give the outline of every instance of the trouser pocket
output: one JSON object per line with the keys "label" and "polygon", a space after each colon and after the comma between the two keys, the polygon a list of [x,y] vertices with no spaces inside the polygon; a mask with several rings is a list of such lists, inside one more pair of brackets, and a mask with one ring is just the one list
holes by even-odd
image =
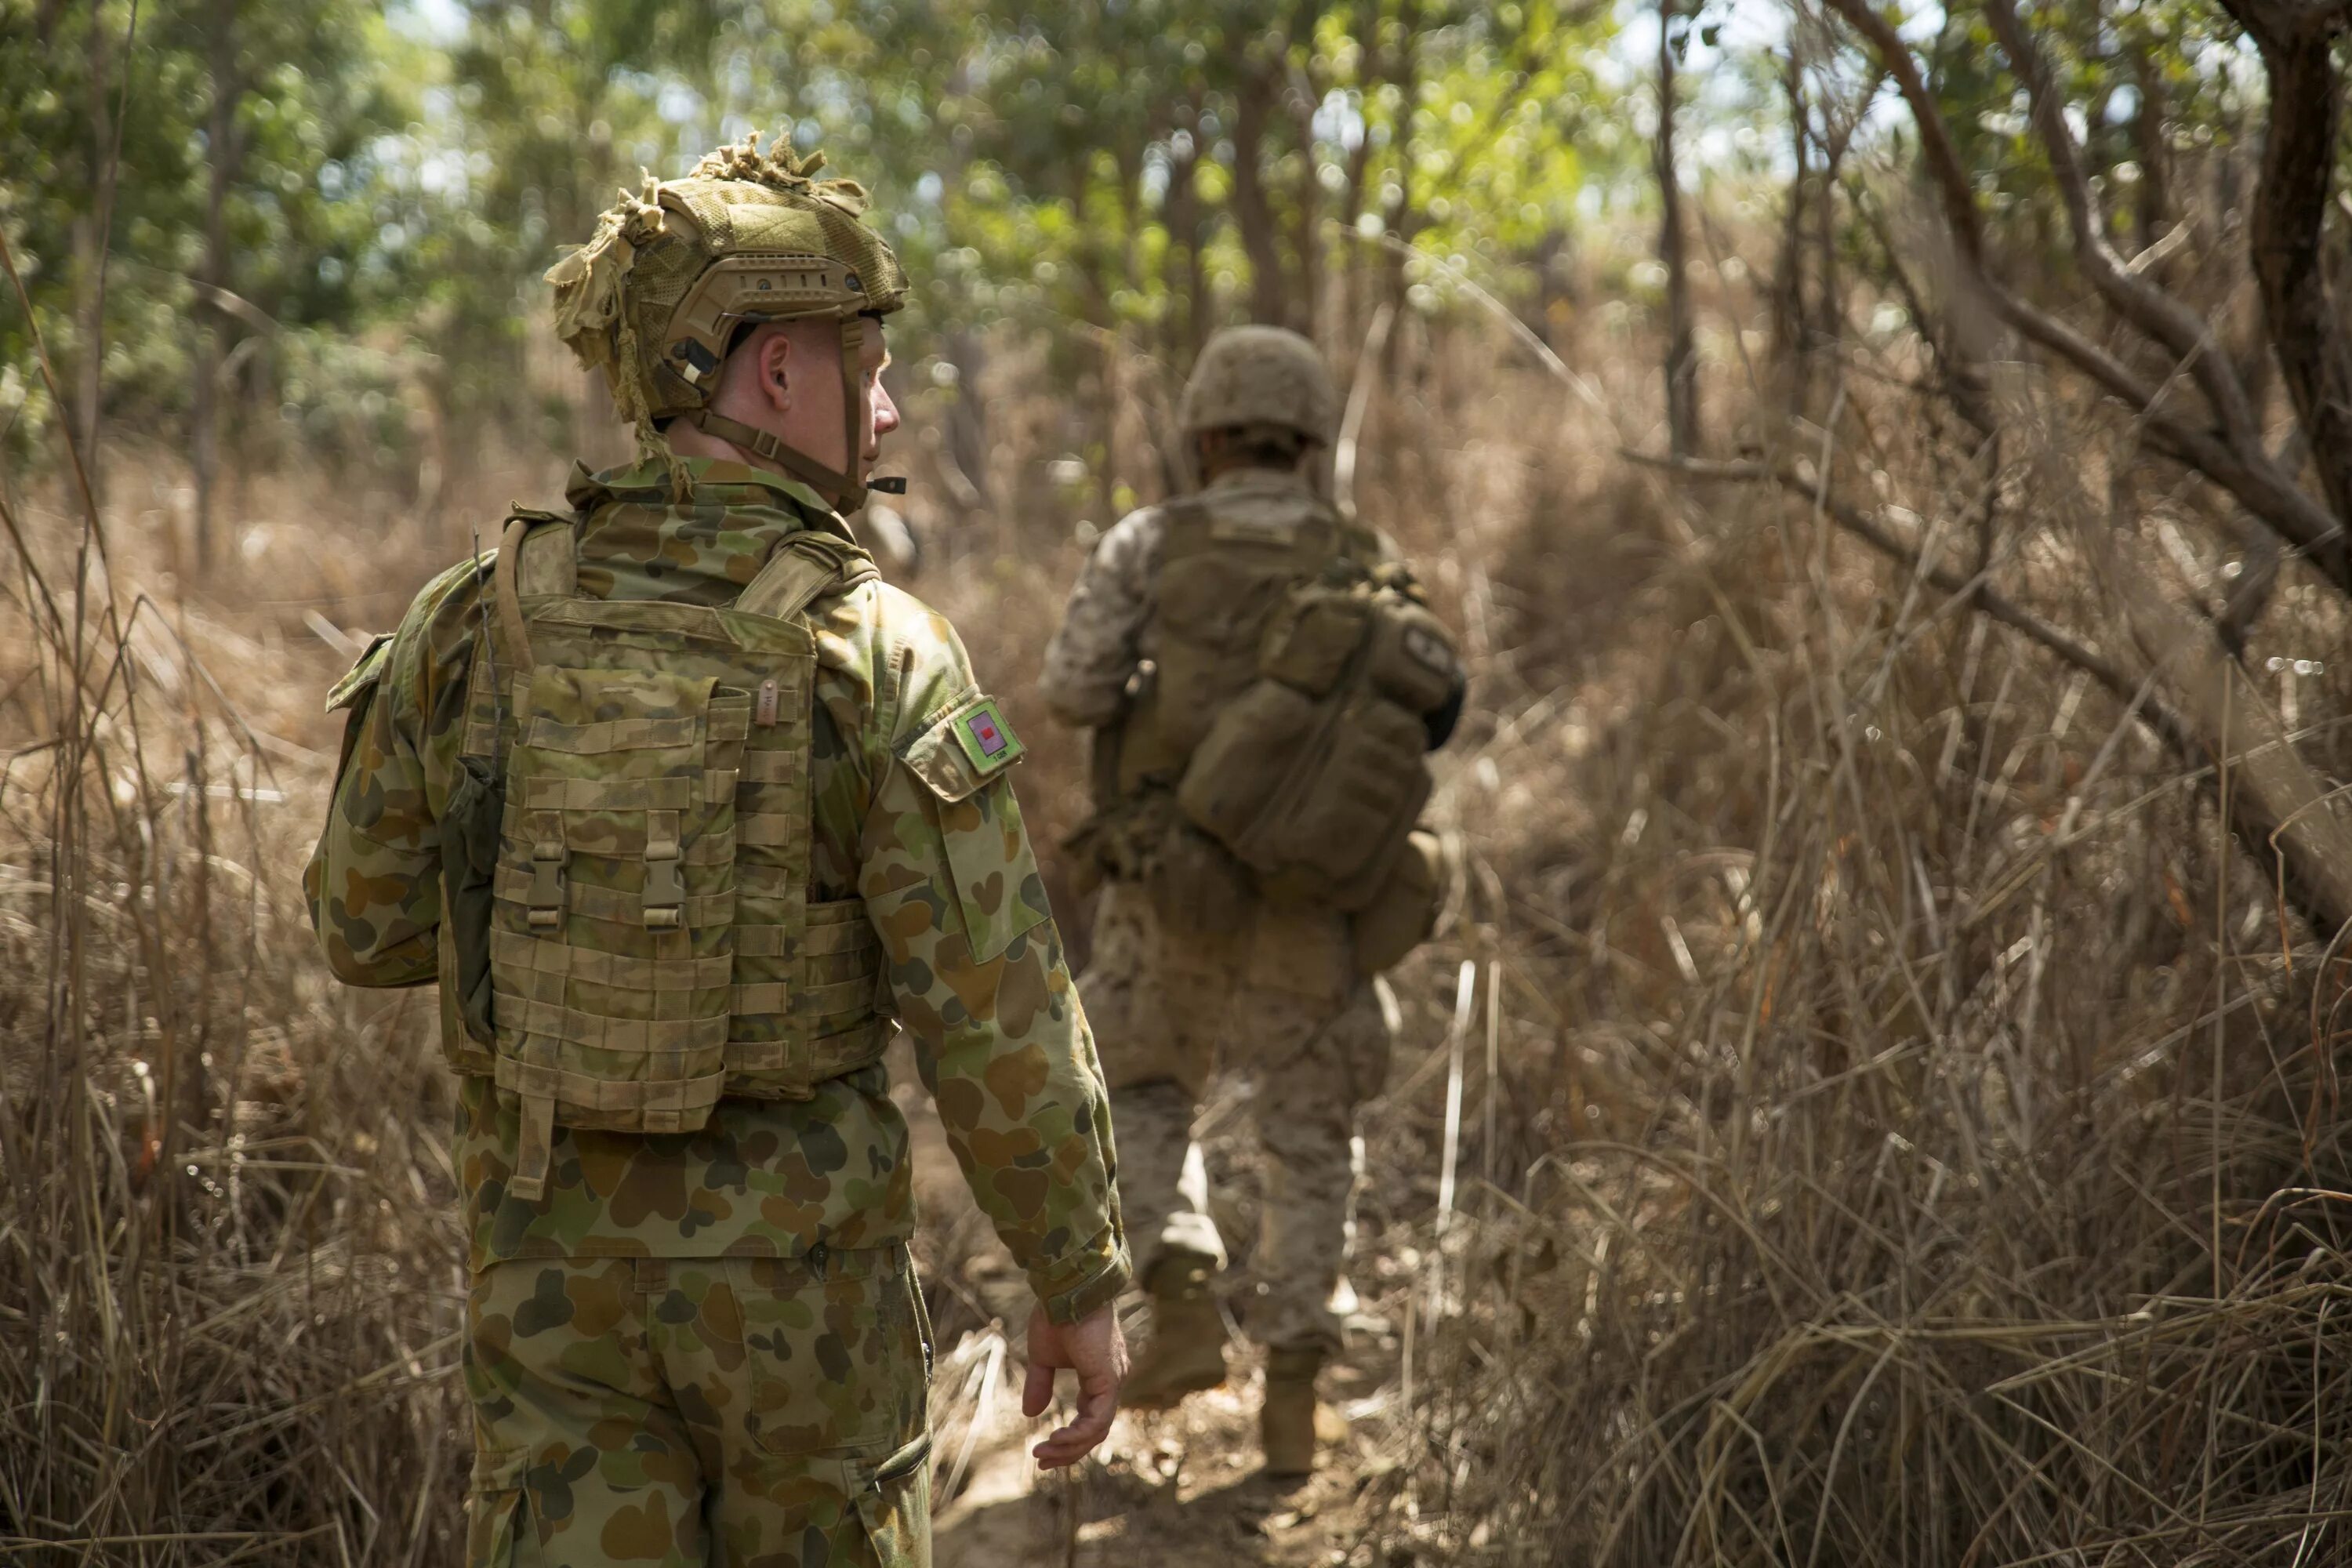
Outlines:
{"label": "trouser pocket", "polygon": [[525,1525],[526,1504],[523,1483],[528,1458],[527,1450],[477,1451],[468,1493],[467,1568],[516,1568]]}
{"label": "trouser pocket", "polygon": [[880,1568],[930,1568],[929,1473],[930,1438],[927,1432],[877,1465],[871,1479],[859,1492],[855,1502]]}

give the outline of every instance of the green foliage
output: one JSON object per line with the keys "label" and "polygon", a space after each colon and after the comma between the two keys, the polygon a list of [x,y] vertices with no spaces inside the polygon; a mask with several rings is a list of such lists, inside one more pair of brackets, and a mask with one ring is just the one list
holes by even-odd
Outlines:
{"label": "green foliage", "polygon": [[[1662,19],[1688,79],[1685,167],[1755,189],[1786,177],[1780,39],[1729,0],[1606,4],[1599,0],[446,0],[385,10],[347,0],[36,0],[0,1],[0,213],[68,396],[60,409],[41,384],[23,313],[0,300],[0,442],[21,457],[79,402],[95,356],[104,417],[175,438],[191,428],[200,375],[215,376],[226,433],[248,454],[289,442],[397,451],[419,427],[563,441],[579,380],[541,336],[546,268],[642,171],[676,174],[720,138],[780,132],[866,184],[917,283],[901,351],[1009,320],[1041,328],[1057,374],[1105,376],[1115,355],[1157,362],[1172,378],[1217,323],[1268,317],[1349,342],[1381,300],[1444,312],[1465,276],[1530,312],[1549,298],[1545,267],[1593,219],[1650,197],[1648,78]],[[2065,83],[2119,245],[2144,243],[2176,204],[2174,155],[2243,142],[2254,85],[2233,26],[2210,0],[2047,0],[2027,11]],[[1910,6],[1907,22],[2005,245],[2065,268],[2049,179],[2017,80],[1974,5]],[[1805,79],[1824,94],[1866,87],[1852,50],[1810,59]],[[98,303],[100,238],[112,254]]]}
{"label": "green foliage", "polygon": [[[1342,331],[1377,292],[1411,282],[1380,235],[1498,278],[1574,227],[1588,185],[1639,167],[1605,60],[1618,22],[1591,0],[1379,0],[1268,7],[1225,0],[1077,0],[1051,7],[992,0],[493,1],[389,13],[345,0],[160,0],[81,5],[11,1],[0,13],[0,159],[18,174],[0,188],[0,210],[60,375],[74,385],[91,351],[99,235],[107,237],[101,405],[107,418],[164,433],[184,429],[214,328],[232,437],[399,443],[407,423],[356,411],[426,401],[460,429],[531,428],[568,373],[532,339],[544,300],[539,275],[642,170],[674,174],[719,138],[777,129],[876,189],[886,226],[920,281],[910,325],[978,329],[1007,317],[1092,329],[1056,336],[1066,356],[1112,339],[1181,368],[1209,327],[1257,313]],[[0,415],[19,454],[60,416],[34,373],[27,322],[0,309]],[[205,287],[217,173],[225,296]],[[234,134],[216,150],[210,122],[225,91]],[[116,106],[121,105],[120,180],[106,184]]]}
{"label": "green foliage", "polygon": [[[181,0],[107,4],[0,7],[0,216],[55,364],[69,384],[87,373],[94,326],[102,325],[100,383],[106,416],[152,427],[185,416],[199,326],[218,321],[256,346],[229,359],[229,373],[261,385],[282,341],[322,329],[344,336],[399,305],[384,205],[382,138],[410,115],[421,52],[388,27],[374,7],[320,1],[259,5]],[[30,325],[9,294],[0,297],[0,353],[11,371],[0,396],[9,448],[21,454],[59,414],[35,370]],[[203,289],[215,159],[224,164],[218,216],[234,268],[225,298]],[[226,90],[226,146],[210,147],[217,95]],[[96,314],[100,250],[107,252],[102,319]]]}

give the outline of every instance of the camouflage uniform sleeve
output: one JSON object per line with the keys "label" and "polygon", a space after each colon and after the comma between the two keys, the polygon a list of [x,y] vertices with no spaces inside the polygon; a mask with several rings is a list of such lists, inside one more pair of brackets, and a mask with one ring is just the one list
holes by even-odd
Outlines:
{"label": "camouflage uniform sleeve", "polygon": [[945,620],[896,594],[887,653],[877,662],[875,786],[861,843],[860,890],[886,951],[898,1016],[913,1037],[919,1068],[971,1189],[1055,1321],[1073,1322],[1118,1297],[1132,1273],[1117,1201],[1115,1153],[1103,1076],[1006,771],[1022,751],[993,702],[978,691],[961,645]]}
{"label": "camouflage uniform sleeve", "polygon": [[440,895],[438,812],[445,801],[461,735],[465,682],[472,639],[475,566],[468,561],[427,584],[391,638],[378,640],[331,692],[329,706],[348,711],[342,755],[322,835],[306,868],[303,884],[314,929],[331,971],[349,984],[379,987],[415,985],[436,979]]}
{"label": "camouflage uniform sleeve", "polygon": [[1141,637],[1153,607],[1150,587],[1164,544],[1165,524],[1158,508],[1147,508],[1129,515],[1102,538],[1074,584],[1062,622],[1048,645],[1038,685],[1057,717],[1075,726],[1099,727],[1117,720],[1125,706],[1127,683],[1144,655]]}

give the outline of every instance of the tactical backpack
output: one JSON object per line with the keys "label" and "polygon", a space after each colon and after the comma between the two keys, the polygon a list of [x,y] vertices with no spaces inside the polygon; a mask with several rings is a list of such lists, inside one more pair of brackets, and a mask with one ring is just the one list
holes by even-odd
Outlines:
{"label": "tactical backpack", "polygon": [[1181,812],[1253,870],[1270,897],[1356,912],[1370,907],[1394,872],[1432,788],[1425,716],[1443,708],[1455,689],[1460,669],[1450,634],[1420,600],[1409,576],[1396,567],[1366,571],[1354,561],[1339,561],[1287,597],[1262,636],[1254,681],[1223,709],[1192,755],[1176,791]]}
{"label": "tactical backpack", "polygon": [[[1155,786],[1172,791],[1178,814],[1245,868],[1262,897],[1358,913],[1399,888],[1401,878],[1428,884],[1434,875],[1412,845],[1415,819],[1430,795],[1425,715],[1441,709],[1455,693],[1461,674],[1451,635],[1427,608],[1403,568],[1381,564],[1379,542],[1306,491],[1249,497],[1245,506],[1218,493],[1170,502],[1158,596],[1160,646],[1155,676],[1118,737],[1118,793],[1148,801]],[[1424,921],[1395,950],[1365,956],[1392,961],[1427,931]]]}
{"label": "tactical backpack", "polygon": [[510,521],[493,571],[493,629],[473,660],[459,783],[445,816],[443,948],[446,1043],[457,1070],[488,1076],[520,1105],[521,1140],[510,1192],[528,1200],[543,1194],[555,1125],[662,1134],[702,1128],[719,1098],[810,1099],[818,1084],[879,1059],[890,1034],[881,953],[860,900],[810,901],[814,645],[806,608],[875,575],[870,559],[850,541],[814,530],[789,534],[732,606],[596,599],[579,593],[572,519],[520,512]]}

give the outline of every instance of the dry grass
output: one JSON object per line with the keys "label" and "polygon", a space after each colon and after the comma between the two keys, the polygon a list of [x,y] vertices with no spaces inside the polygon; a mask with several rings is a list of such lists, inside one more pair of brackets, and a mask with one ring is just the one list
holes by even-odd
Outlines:
{"label": "dry grass", "polygon": [[[341,993],[316,964],[298,881],[333,756],[316,694],[335,661],[289,605],[226,612],[144,596],[163,568],[134,496],[121,497],[107,531],[20,493],[8,509],[14,551],[1,650],[0,1000],[10,1047],[0,1067],[1,1390],[10,1437],[0,1445],[0,1556],[55,1563],[430,1563],[456,1552],[451,1499],[466,1461],[453,1395],[459,1254],[447,1222],[449,1094],[419,1047],[429,1009],[415,994],[362,999]],[[357,572],[318,548],[281,548],[257,534],[255,578],[307,610],[335,615]],[[123,477],[156,472],[152,463],[121,462]]]}
{"label": "dry grass", "polygon": [[[2091,682],[1877,559],[1779,493],[1694,494],[1585,462],[1581,510],[1529,505],[1517,539],[1486,542],[1495,579],[1517,587],[1488,673],[1485,739],[1455,768],[1449,794],[1480,867],[1438,971],[1465,958],[1482,966],[1468,1035],[1465,1160],[1503,1174],[1451,1228],[1408,1213],[1414,1310],[1436,1309],[1418,1406],[1392,1438],[1397,1530],[1434,1560],[1654,1564],[2326,1563],[2352,1559],[2343,1247],[2351,1152],[2336,1112],[2341,959],[2291,921],[2218,819],[2214,776],[2166,752]],[[2120,445],[2115,431],[2034,390],[2010,449],[1998,581],[2109,649],[2126,646],[2065,489]],[[1849,404],[1834,436],[1864,454],[1831,472],[1957,540],[1966,453],[1937,448],[1924,407]],[[2340,645],[2343,608],[2305,584],[2273,610],[2252,668]],[[1435,1074],[1383,1115],[1435,1165],[1444,1114]],[[2296,695],[2305,722],[2339,713],[2340,674],[2305,670]],[[2140,532],[2191,522],[2192,498],[2165,497]],[[2305,745],[2341,772],[2341,736],[2322,723]],[[1591,422],[1564,448],[1590,452],[1615,434]],[[1494,1146],[1481,1148],[1479,1103],[1500,1103]],[[1482,1083],[1480,1022],[1501,1071]],[[1572,475],[1531,494],[1579,493]]]}

